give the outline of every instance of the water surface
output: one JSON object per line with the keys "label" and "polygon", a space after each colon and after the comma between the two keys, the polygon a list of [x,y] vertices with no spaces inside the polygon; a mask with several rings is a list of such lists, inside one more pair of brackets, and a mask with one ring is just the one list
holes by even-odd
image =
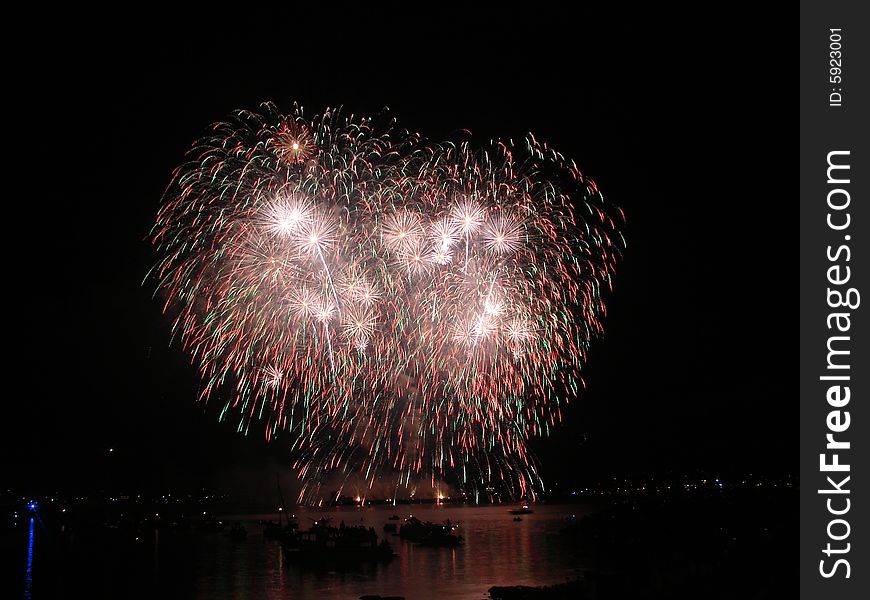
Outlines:
{"label": "water surface", "polygon": [[[227,520],[243,522],[249,534],[245,541],[234,541],[221,534],[161,529],[146,532],[138,542],[84,546],[74,542],[41,554],[37,535],[35,559],[27,577],[33,577],[33,588],[60,597],[127,597],[217,599],[355,599],[368,594],[403,596],[409,600],[437,598],[480,600],[488,596],[487,591],[493,585],[550,585],[577,576],[585,561],[576,548],[577,539],[559,534],[568,514],[580,516],[589,510],[581,506],[536,505],[534,513],[515,523],[506,506],[471,507],[450,505],[299,510],[300,527],[307,528],[313,520],[325,515],[335,524],[374,526],[380,538],[388,538],[398,556],[390,563],[346,567],[301,565],[284,560],[281,544],[263,537],[259,519],[277,519],[277,515],[248,515],[226,516]],[[446,518],[458,524],[465,543],[457,548],[429,548],[410,543],[383,531],[383,526],[394,513],[406,518],[411,513],[424,521],[443,522]]]}

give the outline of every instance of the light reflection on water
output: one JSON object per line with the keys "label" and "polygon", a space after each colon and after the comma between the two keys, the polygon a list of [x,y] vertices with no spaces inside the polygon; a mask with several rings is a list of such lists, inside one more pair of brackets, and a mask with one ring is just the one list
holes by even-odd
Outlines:
{"label": "light reflection on water", "polygon": [[34,518],[30,516],[29,525],[28,544],[26,564],[25,575],[24,596],[25,600],[30,600],[32,592],[32,578],[33,562],[34,540]]}
{"label": "light reflection on water", "polygon": [[455,598],[482,599],[492,585],[544,585],[562,582],[577,575],[580,561],[573,543],[559,533],[569,513],[583,514],[578,506],[538,506],[534,514],[524,516],[522,522],[515,522],[505,507],[448,507],[415,507],[411,510],[418,518],[439,522],[448,518],[458,523],[466,544],[458,548],[432,548],[417,546],[382,532],[383,526],[394,512],[405,518],[410,507],[380,507],[361,511],[353,509],[300,513],[300,523],[303,528],[322,514],[328,514],[336,525],[342,520],[349,525],[361,523],[374,527],[381,537],[386,535],[398,557],[389,563],[362,565],[354,569],[316,568],[284,562],[280,544],[263,538],[256,520],[263,518],[277,519],[277,515],[251,515],[244,517],[249,533],[247,541],[234,543],[223,538],[199,546],[196,553],[196,597],[204,600],[217,597],[263,597],[279,599],[315,598],[322,600],[353,598],[368,594],[397,595],[409,598]]}
{"label": "light reflection on water", "polygon": [[[411,506],[296,511],[303,529],[322,516],[330,516],[332,524],[365,525],[390,541],[397,557],[389,563],[363,563],[352,568],[285,562],[280,543],[263,537],[259,519],[278,520],[278,515],[245,515],[222,517],[225,522],[242,521],[248,530],[247,540],[235,541],[222,534],[190,530],[161,529],[134,533],[141,538],[134,542],[133,533],[117,533],[85,543],[87,531],[80,530],[62,547],[57,544],[50,560],[41,566],[33,583],[40,597],[43,589],[53,589],[63,598],[87,597],[96,593],[115,598],[186,598],[212,600],[219,598],[289,600],[313,598],[317,600],[356,599],[363,595],[403,596],[409,600],[439,598],[482,600],[493,585],[550,585],[575,577],[584,565],[573,537],[559,534],[568,514],[584,515],[590,509],[575,505],[536,505],[534,514],[523,516],[523,521],[515,523],[506,506],[473,507],[449,506]],[[458,548],[433,548],[418,546],[383,531],[383,527],[394,513],[406,518],[411,513],[425,521],[458,523],[466,543]],[[25,598],[30,598],[34,530],[31,522]],[[41,560],[44,544],[38,543],[36,562]]]}

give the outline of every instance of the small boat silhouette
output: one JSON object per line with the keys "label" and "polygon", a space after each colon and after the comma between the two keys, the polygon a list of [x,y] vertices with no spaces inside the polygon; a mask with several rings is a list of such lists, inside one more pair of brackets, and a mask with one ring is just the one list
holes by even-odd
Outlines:
{"label": "small boat silhouette", "polygon": [[532,514],[534,511],[530,508],[528,504],[524,504],[519,508],[511,509],[509,514],[517,515]]}

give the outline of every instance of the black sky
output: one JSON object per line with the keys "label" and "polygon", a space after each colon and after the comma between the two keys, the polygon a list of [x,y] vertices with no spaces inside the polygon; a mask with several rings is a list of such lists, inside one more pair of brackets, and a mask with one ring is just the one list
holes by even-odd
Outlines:
{"label": "black sky", "polygon": [[[340,104],[353,113],[371,114],[388,105],[402,125],[438,139],[468,128],[482,144],[492,136],[519,138],[528,130],[572,158],[626,214],[628,248],[609,299],[605,338],[592,346],[585,395],[567,411],[565,427],[537,445],[546,471],[557,479],[700,468],[725,472],[796,472],[797,416],[791,355],[797,351],[796,199],[787,184],[786,160],[797,144],[793,70],[778,23],[754,14],[758,29],[767,31],[763,62],[747,39],[746,14],[636,14],[627,8],[606,15],[539,8],[530,9],[361,10],[336,7],[321,13],[308,7],[276,12],[244,6],[227,13],[156,13],[120,18],[74,12],[41,25],[30,49],[18,50],[11,73],[13,104],[5,115],[15,167],[7,175],[6,311],[9,335],[2,451],[10,483],[34,489],[119,480],[160,487],[184,483],[218,485],[226,478],[265,471],[287,462],[281,440],[269,446],[257,432],[244,438],[216,420],[216,408],[195,404],[196,374],[177,344],[168,348],[169,322],[141,282],[155,255],[146,238],[171,172],[193,140],[230,111],[272,100],[288,110],[295,99],[313,113]],[[109,461],[104,449],[118,449]]]}

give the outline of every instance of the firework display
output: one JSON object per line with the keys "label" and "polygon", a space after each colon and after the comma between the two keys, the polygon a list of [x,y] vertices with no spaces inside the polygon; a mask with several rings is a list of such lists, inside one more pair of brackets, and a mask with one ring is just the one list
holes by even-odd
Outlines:
{"label": "firework display", "polygon": [[286,116],[267,103],[257,112],[239,111],[192,146],[186,163],[175,170],[151,236],[160,257],[150,275],[174,322],[172,329],[200,371],[203,398],[222,402],[221,417],[238,419],[240,431],[262,421],[267,435],[288,434],[306,501],[316,497],[327,476],[406,488],[445,481],[469,494],[496,487],[516,496],[533,496],[541,486],[536,463],[527,446],[530,437],[544,435],[561,417],[562,405],[582,387],[581,371],[590,342],[602,333],[603,301],[623,246],[621,211],[606,204],[596,185],[570,161],[530,136],[521,144],[497,143],[481,150],[468,142],[435,143],[398,128],[388,115],[364,119],[329,110],[308,119],[298,105]]}

